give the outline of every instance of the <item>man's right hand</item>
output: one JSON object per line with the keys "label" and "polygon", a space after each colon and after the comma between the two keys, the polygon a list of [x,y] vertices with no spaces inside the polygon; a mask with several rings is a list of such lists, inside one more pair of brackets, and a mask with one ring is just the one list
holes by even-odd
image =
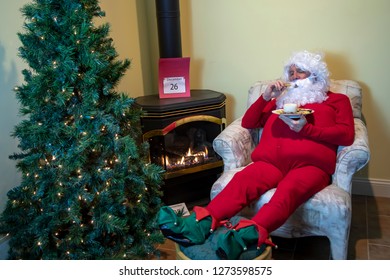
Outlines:
{"label": "man's right hand", "polygon": [[271,100],[272,98],[276,98],[280,96],[282,92],[286,89],[285,83],[283,81],[279,80],[276,81],[268,85],[264,93],[263,94],[263,98],[267,101]]}

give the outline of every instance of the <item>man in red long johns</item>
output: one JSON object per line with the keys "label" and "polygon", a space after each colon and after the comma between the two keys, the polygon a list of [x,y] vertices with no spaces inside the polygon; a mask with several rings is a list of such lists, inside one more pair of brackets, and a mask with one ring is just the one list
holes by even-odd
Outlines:
{"label": "man in red long johns", "polygon": [[[226,220],[230,218],[270,189],[276,188],[274,195],[258,212],[251,220],[241,221],[219,238],[217,253],[220,258],[229,259],[237,259],[248,246],[255,244],[269,243],[268,234],[282,225],[299,206],[330,183],[330,178],[335,169],[337,147],[351,145],[354,139],[354,125],[351,104],[347,96],[329,91],[329,75],[327,66],[320,54],[304,51],[293,54],[285,65],[283,78],[270,84],[265,91],[250,107],[243,116],[242,126],[249,129],[263,127],[262,136],[260,142],[251,155],[253,163],[238,172],[226,186],[205,208],[195,207],[192,215],[186,218],[179,217],[168,207],[163,207],[160,211],[158,218],[160,229],[166,237],[185,245],[202,244],[213,230]],[[299,119],[292,119],[283,114],[279,115],[272,112],[276,109],[281,109],[285,103],[295,103],[300,108],[313,109],[312,114],[300,115]]]}

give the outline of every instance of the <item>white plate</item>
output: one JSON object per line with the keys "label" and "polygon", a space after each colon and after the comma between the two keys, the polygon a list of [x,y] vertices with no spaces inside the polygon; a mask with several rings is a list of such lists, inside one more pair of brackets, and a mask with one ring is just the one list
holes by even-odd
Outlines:
{"label": "white plate", "polygon": [[301,115],[308,115],[314,113],[314,110],[305,108],[298,108],[296,113],[285,113],[283,109],[281,109],[273,110],[272,113],[280,115],[284,115],[292,119],[296,119],[300,118]]}

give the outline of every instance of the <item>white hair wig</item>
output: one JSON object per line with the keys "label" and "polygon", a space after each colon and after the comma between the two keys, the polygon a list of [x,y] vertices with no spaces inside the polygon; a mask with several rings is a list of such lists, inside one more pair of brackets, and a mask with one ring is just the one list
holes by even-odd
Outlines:
{"label": "white hair wig", "polygon": [[287,81],[289,80],[289,69],[292,64],[299,68],[305,71],[308,71],[312,74],[308,77],[312,82],[314,84],[321,90],[325,92],[329,89],[329,74],[328,70],[327,65],[323,60],[323,54],[317,53],[312,53],[305,50],[303,51],[294,53],[286,63],[284,68],[283,79]]}

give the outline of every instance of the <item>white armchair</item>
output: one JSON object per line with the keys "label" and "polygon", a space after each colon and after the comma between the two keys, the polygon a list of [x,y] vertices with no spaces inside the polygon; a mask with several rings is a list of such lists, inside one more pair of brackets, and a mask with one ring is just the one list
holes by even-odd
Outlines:
{"label": "white armchair", "polygon": [[[315,195],[297,209],[293,215],[279,228],[270,234],[272,235],[287,238],[309,236],[325,236],[329,239],[332,259],[347,259],[347,253],[352,211],[351,202],[352,180],[354,173],[364,167],[369,160],[370,154],[366,127],[361,118],[362,89],[357,82],[349,80],[331,80],[331,91],[345,94],[350,98],[354,116],[355,130],[355,140],[351,146],[339,146],[336,165],[336,170],[332,177],[332,183],[324,189]],[[224,164],[224,171],[211,188],[211,200],[226,186],[235,173],[251,163],[250,156],[261,135],[261,129],[249,130],[241,127],[241,117],[228,125],[213,142],[213,149],[222,157]],[[263,204],[269,201],[275,190],[271,189],[260,198],[242,211],[240,215],[250,218],[261,208]],[[254,84],[249,90],[247,108],[263,93],[266,87],[271,81],[262,81]]]}

